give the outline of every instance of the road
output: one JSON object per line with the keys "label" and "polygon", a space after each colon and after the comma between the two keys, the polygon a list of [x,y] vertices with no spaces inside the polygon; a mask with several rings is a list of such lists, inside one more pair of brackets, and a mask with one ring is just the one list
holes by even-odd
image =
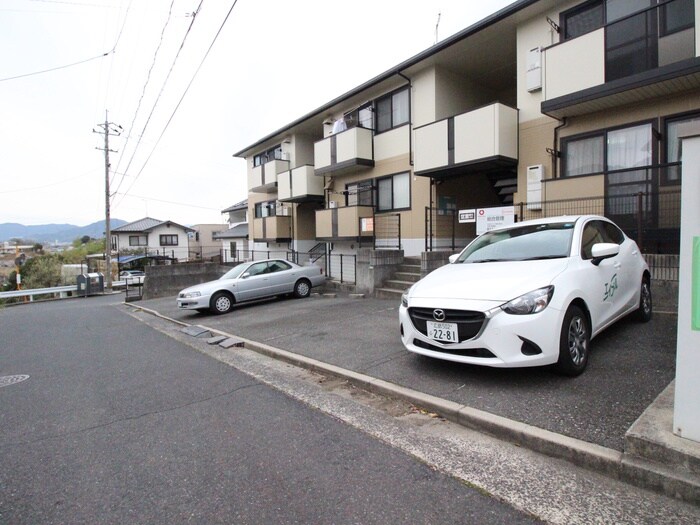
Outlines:
{"label": "road", "polygon": [[274,524],[470,523],[643,524],[699,524],[700,508],[651,493],[456,425],[405,403],[360,391],[342,380],[321,376],[245,349],[225,349],[184,333],[179,325],[121,304],[121,295],[25,305],[0,310],[0,377],[27,375],[27,379],[0,388],[0,524],[201,523]]}
{"label": "road", "polygon": [[27,380],[0,388],[0,524],[41,523],[238,523],[534,523],[530,516],[418,461],[403,452],[289,396],[146,325],[114,306],[121,296],[36,304],[0,310],[3,339],[0,345],[0,376],[27,374]]}

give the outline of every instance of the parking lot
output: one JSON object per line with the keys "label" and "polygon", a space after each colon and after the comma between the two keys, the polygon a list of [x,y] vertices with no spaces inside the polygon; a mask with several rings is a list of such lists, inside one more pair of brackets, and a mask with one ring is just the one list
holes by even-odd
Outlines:
{"label": "parking lot", "polygon": [[315,294],[309,299],[279,299],[238,306],[229,314],[221,316],[178,310],[174,297],[141,301],[136,304],[157,311],[163,315],[190,324],[201,325],[272,346],[534,426],[613,449],[622,450],[625,432],[675,376],[676,315],[657,313],[649,324],[639,324],[627,319],[615,325],[593,340],[591,360],[585,374],[576,378],[561,377],[548,368],[530,369],[493,369],[435,360],[412,354],[404,349],[399,338],[398,305],[396,301],[371,298],[353,298],[342,294],[332,297]]}

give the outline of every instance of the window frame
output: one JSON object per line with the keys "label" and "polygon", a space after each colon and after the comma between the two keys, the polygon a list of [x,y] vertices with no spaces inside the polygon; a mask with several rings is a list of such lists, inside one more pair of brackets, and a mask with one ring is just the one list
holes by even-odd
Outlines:
{"label": "window frame", "polygon": [[[405,171],[386,176],[376,178],[376,192],[375,207],[376,211],[380,213],[396,211],[410,210],[411,208],[412,195],[411,186],[411,171]],[[401,207],[396,207],[395,198],[395,186],[394,182],[397,176],[407,176],[408,185],[407,187],[408,195],[408,201],[407,206]],[[391,206],[388,208],[380,208],[381,199],[380,192],[381,187],[380,182],[384,180],[391,180]]]}
{"label": "window frame", "polygon": [[[662,159],[665,164],[675,164],[681,162],[680,155],[676,161],[669,158],[670,135],[669,130],[669,124],[688,122],[696,119],[700,120],[700,111],[691,111],[678,114],[665,116],[662,120],[662,125],[664,141],[664,145],[662,153]],[[661,171],[660,184],[665,186],[682,184],[682,175],[679,171],[677,178],[670,178],[668,169]]]}
{"label": "window frame", "polygon": [[[658,119],[648,119],[640,121],[626,123],[622,125],[605,128],[560,138],[561,162],[560,179],[572,179],[580,177],[594,176],[623,171],[633,171],[635,167],[616,169],[609,169],[608,164],[608,134],[612,132],[648,125],[651,127],[651,163],[646,166],[638,166],[639,169],[646,168],[657,165],[659,156],[659,144]],[[570,143],[580,140],[591,138],[597,136],[603,136],[603,167],[602,171],[585,174],[579,174],[570,176],[566,175],[566,166],[567,148]]]}
{"label": "window frame", "polygon": [[[359,181],[355,181],[345,184],[345,206],[374,206],[376,200],[374,192],[374,179],[366,179]],[[360,194],[370,194],[369,203],[362,203],[359,198]],[[356,202],[351,205],[350,201],[351,194],[356,196]]]}
{"label": "window frame", "polygon": [[[129,235],[128,241],[130,247],[133,246],[139,247],[144,246],[148,246],[148,236],[146,235]],[[136,243],[131,242],[134,239],[136,239]],[[140,242],[141,239],[143,239],[143,243]]]}
{"label": "window frame", "polygon": [[[273,217],[277,215],[276,210],[276,200],[271,200],[267,201],[262,201],[254,204],[254,218],[259,219],[263,219],[269,217]],[[267,215],[262,215],[262,209],[264,205],[268,211]]]}
{"label": "window frame", "polygon": [[[388,93],[376,99],[374,105],[374,116],[373,121],[375,132],[375,134],[380,134],[397,128],[409,124],[411,120],[411,105],[410,86],[403,86]],[[407,116],[405,121],[398,122],[394,122],[394,97],[403,92],[407,92]],[[388,127],[384,128],[380,128],[380,103],[388,101],[388,115],[390,123]]]}
{"label": "window frame", "polygon": [[[179,246],[179,234],[159,234],[159,246]],[[167,239],[173,240],[174,238],[174,242],[167,242]]]}
{"label": "window frame", "polygon": [[[559,20],[560,21],[559,25],[561,29],[561,41],[568,41],[605,27],[606,23],[606,4],[605,0],[589,0],[560,13]],[[569,23],[569,18],[574,15],[581,13],[598,5],[602,7],[602,24],[582,33],[571,36],[567,35]]]}

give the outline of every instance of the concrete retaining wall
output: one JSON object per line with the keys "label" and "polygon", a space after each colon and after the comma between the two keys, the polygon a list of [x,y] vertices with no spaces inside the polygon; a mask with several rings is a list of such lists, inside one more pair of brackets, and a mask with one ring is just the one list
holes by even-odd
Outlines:
{"label": "concrete retaining wall", "polygon": [[143,298],[150,299],[177,295],[180,290],[193,285],[217,279],[232,267],[211,263],[199,263],[189,264],[180,264],[145,267],[146,277],[144,281]]}
{"label": "concrete retaining wall", "polygon": [[357,259],[356,282],[356,289],[357,293],[373,294],[375,289],[382,286],[385,281],[393,277],[397,267],[403,262],[404,254],[403,250],[376,250],[368,248],[362,248],[358,250]]}

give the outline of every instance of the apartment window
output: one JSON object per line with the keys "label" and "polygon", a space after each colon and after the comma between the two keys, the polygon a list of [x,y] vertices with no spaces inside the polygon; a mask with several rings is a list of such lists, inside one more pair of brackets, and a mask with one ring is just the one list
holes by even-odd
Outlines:
{"label": "apartment window", "polygon": [[595,174],[602,173],[604,169],[604,155],[605,151],[604,138],[604,134],[577,139],[573,139],[567,140],[564,144],[564,162],[563,175],[569,177],[574,176]]}
{"label": "apartment window", "polygon": [[164,234],[160,235],[160,246],[178,246],[179,242],[178,237],[178,235],[167,234]]}
{"label": "apartment window", "polygon": [[694,6],[694,0],[675,0],[665,4],[661,8],[661,35],[667,35],[688,29],[694,26],[695,15]]}
{"label": "apartment window", "polygon": [[346,184],[346,190],[347,194],[346,199],[346,206],[369,206],[373,205],[372,185],[372,181],[363,181],[361,182]]}
{"label": "apartment window", "polygon": [[136,235],[132,236],[129,236],[129,246],[147,246],[147,236],[143,235]]}
{"label": "apartment window", "polygon": [[402,125],[409,122],[409,114],[410,110],[409,99],[409,89],[406,87],[377,100],[376,105],[376,131],[380,133]]}
{"label": "apartment window", "polygon": [[256,167],[271,161],[274,160],[283,160],[283,156],[282,149],[281,145],[277,145],[253,157],[253,163],[254,167]]}
{"label": "apartment window", "polygon": [[275,216],[276,214],[275,201],[266,201],[266,202],[255,203],[255,218],[264,218],[270,216]]}
{"label": "apartment window", "polygon": [[377,180],[377,211],[387,211],[397,209],[405,209],[410,207],[410,174],[407,172],[383,178]]}
{"label": "apartment window", "polygon": [[621,182],[630,182],[636,179],[636,168],[647,168],[653,164],[653,152],[654,144],[652,123],[645,123],[638,125],[599,132],[594,135],[566,139],[562,141],[563,155],[563,176],[572,176],[598,174],[610,171],[625,171],[613,176]]}
{"label": "apartment window", "polygon": [[595,0],[573,8],[561,14],[561,24],[565,41],[574,38],[603,27],[605,20],[605,10],[603,0]]}
{"label": "apartment window", "polygon": [[[666,147],[665,154],[666,163],[677,163],[681,161],[680,154],[679,127],[684,124],[692,122],[700,122],[700,113],[693,115],[688,115],[672,119],[666,120],[666,131],[665,135],[666,141]],[[681,181],[681,166],[669,166],[662,173],[662,182],[666,184],[679,184]]]}

